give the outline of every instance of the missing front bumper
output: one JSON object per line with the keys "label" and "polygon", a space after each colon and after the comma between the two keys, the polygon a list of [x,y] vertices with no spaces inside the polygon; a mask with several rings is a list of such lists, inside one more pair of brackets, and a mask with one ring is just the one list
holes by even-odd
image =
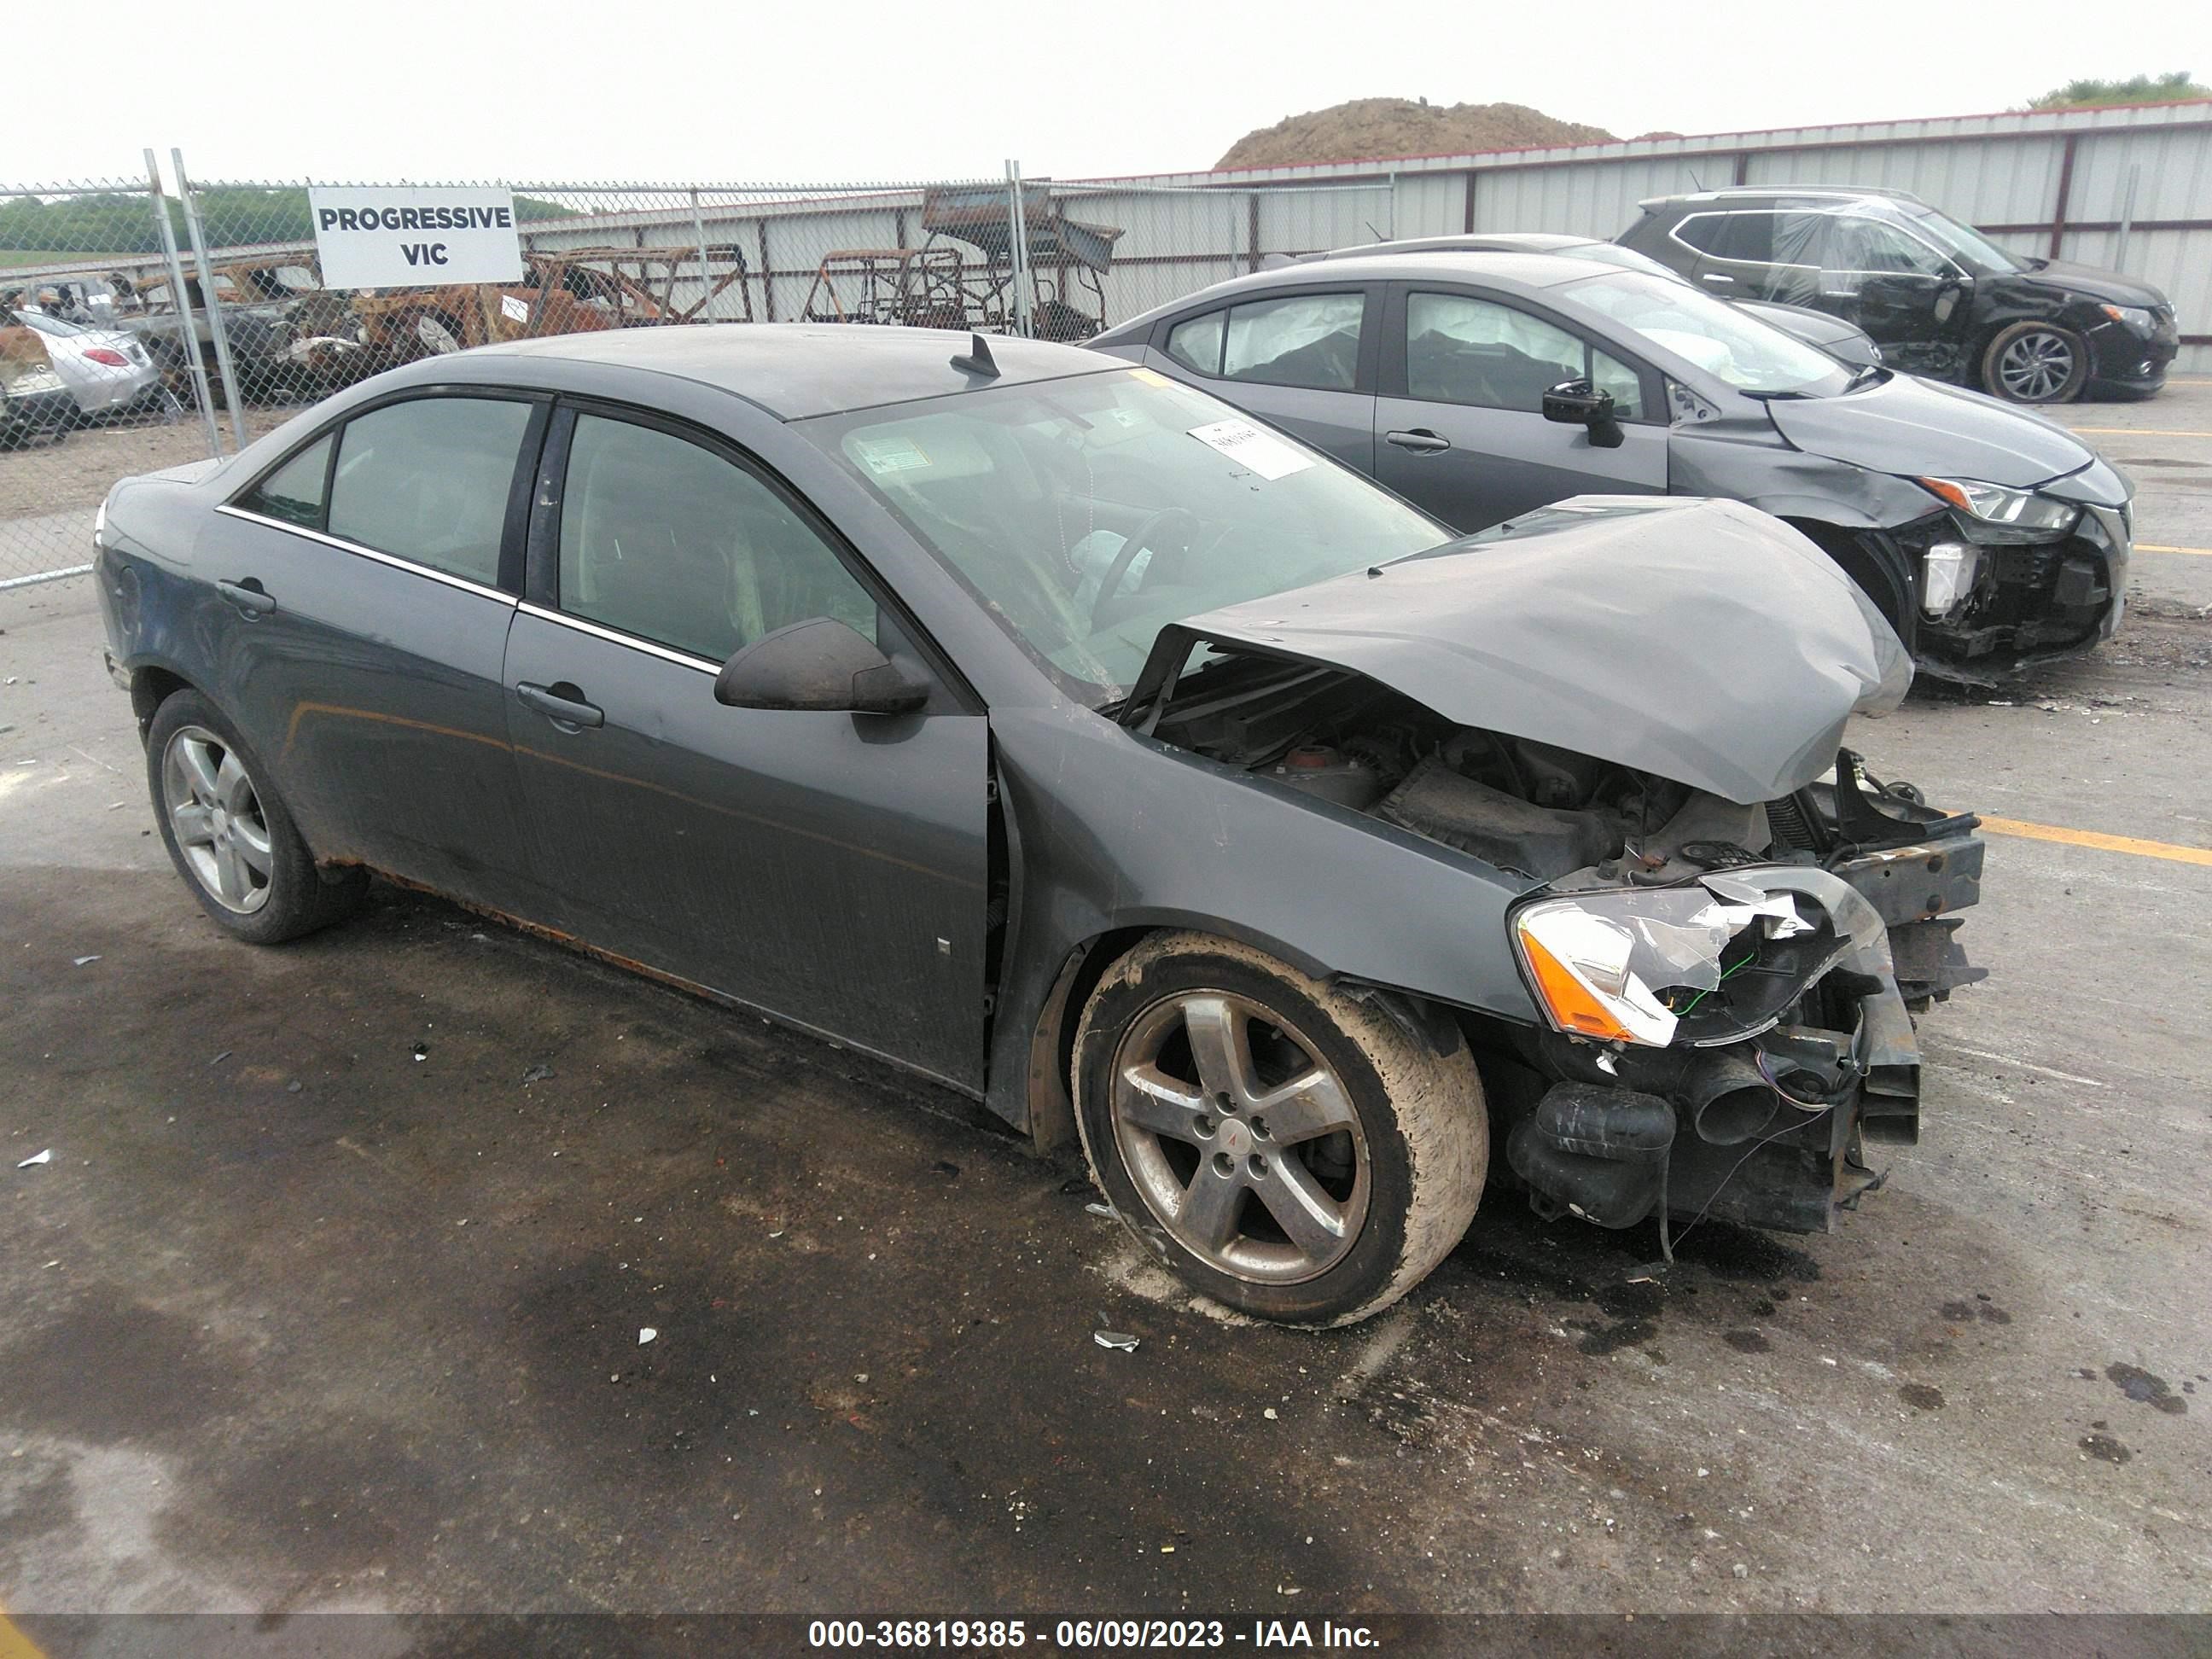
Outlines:
{"label": "missing front bumper", "polygon": [[[1800,893],[1825,910],[1846,946],[1784,1022],[1724,1047],[1601,1049],[1554,1032],[1538,1037],[1532,1062],[1555,1082],[1507,1136],[1507,1161],[1541,1216],[1571,1214],[1607,1227],[1633,1226],[1662,1207],[1676,1215],[1711,1214],[1776,1231],[1825,1232],[1868,1183],[1861,1151],[1864,1139],[1914,1140],[1917,1136],[1921,1063],[1912,1021],[1893,969],[1888,923],[1880,907],[1841,871],[1771,866],[1741,874],[1774,890]],[[1933,855],[1972,863],[1956,880],[1978,878],[1978,860],[1955,846]],[[1886,891],[1871,860],[1859,878]]]}
{"label": "missing front bumper", "polygon": [[[1991,684],[2038,663],[2080,653],[2112,637],[2123,618],[2132,533],[2127,508],[2085,505],[2072,532],[2045,542],[2001,538],[1978,528],[1965,532],[1974,544],[1976,573],[1969,593],[1939,617],[1923,617],[1917,623],[1915,656],[1923,671],[1937,678],[1972,684]],[[1935,549],[1953,545],[1955,538],[1948,526]],[[1923,586],[1934,573],[1923,569]]]}

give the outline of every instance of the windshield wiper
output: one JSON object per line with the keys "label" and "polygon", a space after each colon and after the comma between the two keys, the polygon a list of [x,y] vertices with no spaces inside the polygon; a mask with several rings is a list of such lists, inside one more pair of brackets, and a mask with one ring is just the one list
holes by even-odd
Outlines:
{"label": "windshield wiper", "polygon": [[1814,398],[1816,394],[1796,389],[1767,391],[1745,390],[1741,395],[1760,401],[1793,400],[1808,400]]}
{"label": "windshield wiper", "polygon": [[1854,371],[1843,391],[1846,394],[1872,382],[1884,373],[1882,367],[1877,364],[1866,364]]}

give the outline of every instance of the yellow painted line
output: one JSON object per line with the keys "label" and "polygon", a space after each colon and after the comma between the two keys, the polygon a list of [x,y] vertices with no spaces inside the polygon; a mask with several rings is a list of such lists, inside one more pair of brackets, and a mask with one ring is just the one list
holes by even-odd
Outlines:
{"label": "yellow painted line", "polygon": [[2076,433],[2103,435],[2157,436],[2176,436],[2197,438],[2212,438],[2212,431],[2203,430],[2087,427],[2075,427],[2067,428]]}
{"label": "yellow painted line", "polygon": [[2203,548],[2137,543],[2134,544],[2133,550],[2138,552],[2145,552],[2212,556],[2212,548]]}
{"label": "yellow painted line", "polygon": [[2212,867],[2211,849],[1985,816],[1981,817],[1981,828],[1989,833],[2049,842]]}
{"label": "yellow painted line", "polygon": [[3,1609],[0,1609],[0,1659],[46,1659],[43,1651],[8,1618]]}

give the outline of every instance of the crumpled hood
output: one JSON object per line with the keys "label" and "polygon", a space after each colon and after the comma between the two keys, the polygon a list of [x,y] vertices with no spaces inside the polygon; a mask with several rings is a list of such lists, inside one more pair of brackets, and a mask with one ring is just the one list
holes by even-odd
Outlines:
{"label": "crumpled hood", "polygon": [[1133,723],[1199,641],[1340,666],[1388,685],[1449,720],[1581,752],[1665,776],[1741,805],[1775,799],[1819,777],[1832,763],[1850,714],[1893,708],[1911,679],[1910,660],[1893,632],[1828,557],[1781,521],[1738,501],[1686,498],[1581,496],[1410,559],[1202,614],[1164,629],[1123,714]]}
{"label": "crumpled hood", "polygon": [[1766,400],[1770,419],[1786,441],[1801,451],[1893,476],[1957,477],[2024,489],[2076,471],[2095,460],[2094,452],[2072,434],[2038,416],[1972,392],[1899,374],[1878,386],[1833,398]]}

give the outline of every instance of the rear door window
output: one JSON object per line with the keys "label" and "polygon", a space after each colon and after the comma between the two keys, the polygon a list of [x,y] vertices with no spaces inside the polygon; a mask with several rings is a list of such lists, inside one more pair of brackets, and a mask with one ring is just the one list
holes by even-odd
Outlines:
{"label": "rear door window", "polygon": [[497,586],[509,493],[534,405],[520,400],[435,396],[386,406],[358,416],[343,428],[328,503],[329,534],[486,586]]}
{"label": "rear door window", "polygon": [[591,414],[579,415],[569,451],[559,532],[559,604],[569,614],[717,663],[777,628],[821,617],[841,620],[871,639],[878,635],[878,607],[823,538],[766,482],[720,453],[665,430]]}
{"label": "rear door window", "polygon": [[1770,263],[1775,258],[1775,213],[1761,211],[1715,216],[1711,240],[1705,249],[1717,258],[1747,263]]}
{"label": "rear door window", "polygon": [[1362,292],[1299,295],[1234,307],[1228,311],[1221,373],[1227,379],[1262,384],[1338,391],[1354,389],[1365,301]]}
{"label": "rear door window", "polygon": [[1715,214],[1694,214],[1685,216],[1673,227],[1670,234],[1674,240],[1700,252],[1713,252],[1725,222],[1725,216]]}
{"label": "rear door window", "polygon": [[1743,210],[1730,212],[1711,212],[1692,215],[1682,220],[1672,232],[1676,240],[1712,258],[1761,264],[1773,260],[1776,214],[1771,210]]}
{"label": "rear door window", "polygon": [[1210,312],[1176,325],[1166,337],[1165,350],[1172,359],[1202,374],[1249,383],[1332,391],[1354,390],[1365,306],[1364,295],[1357,293],[1288,296]]}

